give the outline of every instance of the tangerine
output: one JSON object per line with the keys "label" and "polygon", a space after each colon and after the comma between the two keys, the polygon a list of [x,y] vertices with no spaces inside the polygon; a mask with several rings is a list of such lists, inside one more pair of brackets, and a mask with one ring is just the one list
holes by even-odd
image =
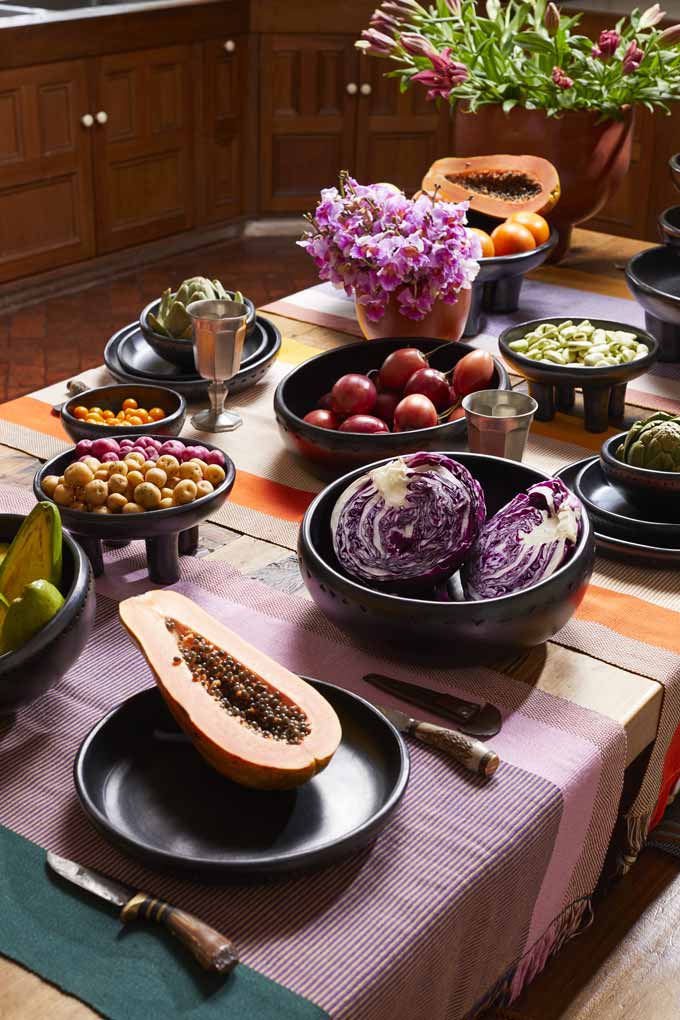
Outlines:
{"label": "tangerine", "polygon": [[536,242],[533,235],[529,229],[521,224],[513,221],[507,220],[494,229],[491,236],[497,256],[511,255],[529,251],[536,248]]}
{"label": "tangerine", "polygon": [[469,227],[468,230],[477,236],[481,243],[482,257],[485,258],[494,257],[496,253],[494,242],[489,234],[480,228],[473,227]]}
{"label": "tangerine", "polygon": [[534,238],[536,245],[540,245],[544,243],[549,239],[550,233],[550,226],[546,219],[540,215],[536,213],[524,211],[519,211],[511,215],[508,219],[509,221],[519,223],[530,231]]}
{"label": "tangerine", "polygon": [[80,419],[85,419],[89,413],[89,409],[86,407],[81,405],[74,408],[72,413],[75,418]]}

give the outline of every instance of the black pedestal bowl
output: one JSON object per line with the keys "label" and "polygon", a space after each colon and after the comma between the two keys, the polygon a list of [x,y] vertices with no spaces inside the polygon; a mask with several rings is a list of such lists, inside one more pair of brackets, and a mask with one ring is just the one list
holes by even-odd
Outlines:
{"label": "black pedestal bowl", "polygon": [[[340,567],[333,551],[330,520],[334,504],[346,487],[366,470],[361,468],[333,482],[318,495],[305,514],[299,534],[298,551],[303,579],[316,604],[332,622],[352,637],[375,647],[379,644],[410,659],[453,664],[461,662],[482,662],[511,649],[540,645],[551,637],[571,618],[584,595],[594,564],[594,542],[591,524],[584,513],[582,530],[573,556],[549,578],[532,587],[504,597],[477,601],[459,601],[420,597],[413,598],[376,591],[348,577]],[[517,462],[479,454],[453,452],[448,455],[466,466],[483,487],[489,517],[527,487],[550,476]]]}
{"label": "black pedestal bowl", "polygon": [[542,421],[552,420],[557,410],[570,413],[575,401],[575,388],[583,391],[584,424],[586,431],[597,433],[606,431],[610,422],[620,423],[624,418],[626,385],[630,380],[644,374],[658,358],[659,345],[654,336],[638,327],[618,322],[584,316],[597,328],[626,331],[636,334],[639,341],[647,345],[649,354],[631,362],[599,368],[562,366],[552,363],[533,360],[511,349],[508,344],[521,338],[543,323],[559,324],[569,320],[565,317],[554,317],[526,322],[504,330],[498,338],[500,352],[513,371],[527,379],[530,393],[538,403],[535,419]]}
{"label": "black pedestal bowl", "polygon": [[[447,372],[464,356],[477,348],[461,342],[447,342],[432,338],[406,338],[400,337],[361,341],[319,355],[294,368],[279,384],[274,395],[274,411],[281,436],[287,448],[293,453],[303,457],[312,471],[322,479],[334,478],[352,468],[382,459],[424,450],[436,451],[448,448],[466,435],[466,422],[463,416],[430,428],[398,433],[360,434],[325,429],[304,421],[304,417],[341,376],[350,372],[364,373],[378,368],[390,353],[404,347],[415,347],[425,352],[435,352],[429,362],[431,367]],[[499,359],[495,359],[495,372],[488,388],[510,389],[508,374]]]}
{"label": "black pedestal bowl", "polygon": [[629,290],[644,310],[646,329],[659,341],[659,361],[672,362],[680,361],[680,245],[668,244],[639,252],[628,261],[625,272]]}
{"label": "black pedestal bowl", "polygon": [[[63,566],[61,590],[65,600],[63,605],[51,620],[21,648],[0,656],[0,716],[13,713],[17,708],[38,698],[61,678],[78,659],[92,631],[95,613],[95,596],[91,568],[85,553],[69,534],[63,532]],[[11,542],[25,518],[20,514],[0,514],[0,542]]]}
{"label": "black pedestal bowl", "polygon": [[[116,546],[122,546],[135,539],[145,539],[150,580],[159,584],[171,584],[180,579],[179,555],[194,554],[198,546],[199,530],[198,525],[223,505],[232,489],[236,474],[234,464],[225,454],[225,479],[213,492],[184,505],[132,514],[100,514],[59,507],[64,526],[77,540],[89,557],[95,576],[100,576],[104,571],[102,542]],[[42,488],[42,479],[50,475],[61,476],[70,463],[75,460],[75,452],[72,448],[47,462],[36,472],[33,487],[37,500],[50,500]],[[207,450],[214,450],[219,448],[205,442],[200,442]],[[179,439],[186,445],[196,444]],[[162,441],[168,437],[153,436]],[[116,433],[111,438],[121,438]]]}
{"label": "black pedestal bowl", "polygon": [[[180,434],[186,417],[186,402],[183,396],[169,388],[151,384],[112,384],[85,391],[65,402],[61,409],[61,421],[70,438],[75,442],[85,439],[93,440],[110,437],[113,431],[119,436],[160,435],[173,438]],[[118,424],[114,427],[87,422],[74,416],[73,412],[78,406],[95,407],[116,412],[121,409],[123,401],[128,398],[135,398],[138,406],[148,409],[159,407],[167,412],[164,419],[144,425],[130,425]]]}
{"label": "black pedestal bowl", "polygon": [[[157,315],[161,301],[160,297],[147,305],[143,310],[139,319],[140,328],[149,346],[160,356],[175,365],[189,372],[196,373],[196,366],[192,340],[172,337],[157,333],[150,324],[148,318],[150,313]],[[244,303],[248,309],[246,321],[247,333],[251,332],[255,325],[256,311],[253,302],[249,299],[244,297]],[[227,292],[232,298],[234,292]]]}

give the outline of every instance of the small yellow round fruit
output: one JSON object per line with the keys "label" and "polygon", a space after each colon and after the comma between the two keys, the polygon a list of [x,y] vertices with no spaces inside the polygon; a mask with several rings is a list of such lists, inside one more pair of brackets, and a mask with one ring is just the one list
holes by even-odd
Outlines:
{"label": "small yellow round fruit", "polygon": [[106,501],[109,495],[107,482],[101,479],[95,478],[84,487],[84,491],[85,501],[89,506],[94,507],[102,506]]}
{"label": "small yellow round fruit", "polygon": [[103,504],[92,508],[91,512],[99,514],[110,514],[110,509],[105,505]]}
{"label": "small yellow round fruit", "polygon": [[161,496],[160,489],[151,483],[144,481],[136,486],[134,492],[134,501],[146,510],[150,510],[157,509],[161,501]]}
{"label": "small yellow round fruit", "polygon": [[150,460],[145,460],[142,464],[140,469],[144,475],[150,470],[152,470],[156,465],[154,461]]}
{"label": "small yellow round fruit", "polygon": [[163,497],[159,505],[159,509],[170,509],[175,505],[172,497]]}
{"label": "small yellow round fruit", "polygon": [[65,484],[61,483],[55,487],[52,497],[56,504],[67,507],[74,501],[74,489]]}
{"label": "small yellow round fruit", "polygon": [[126,494],[128,489],[128,477],[121,473],[115,473],[110,476],[108,483],[109,492],[116,494]]}
{"label": "small yellow round fruit", "polygon": [[43,491],[50,499],[53,495],[55,490],[59,483],[59,476],[50,475],[43,478],[41,485]]}
{"label": "small yellow round fruit", "polygon": [[90,455],[88,455],[83,459],[82,463],[85,463],[93,472],[101,467],[101,462],[96,458]]}
{"label": "small yellow round fruit", "polygon": [[179,476],[169,476],[166,481],[166,488],[173,490],[179,484],[180,480]]}
{"label": "small yellow round fruit", "polygon": [[188,479],[196,483],[202,480],[203,474],[200,465],[194,460],[185,462],[181,465],[179,473],[181,479]]}
{"label": "small yellow round fruit", "polygon": [[140,513],[144,512],[144,508],[134,502],[127,502],[122,509],[122,513],[126,514],[129,513]]}
{"label": "small yellow round fruit", "polygon": [[205,479],[204,479],[197,483],[197,495],[199,498],[210,494],[214,492],[214,488],[212,484]]}
{"label": "small yellow round fruit", "polygon": [[156,462],[155,466],[165,471],[168,478],[176,476],[179,474],[180,464],[176,457],[166,454],[160,456]]}
{"label": "small yellow round fruit", "polygon": [[121,460],[122,461],[111,462],[110,469],[112,474],[118,474],[127,475],[129,469],[127,464]]}
{"label": "small yellow round fruit", "polygon": [[94,475],[91,469],[86,463],[78,461],[69,465],[65,470],[64,474],[65,482],[72,487],[84,486],[93,479]]}
{"label": "small yellow round fruit", "polygon": [[167,479],[167,475],[163,470],[154,466],[145,472],[145,480],[156,486],[160,489],[164,489]]}
{"label": "small yellow round fruit", "polygon": [[187,504],[195,500],[197,493],[197,484],[192,480],[188,478],[179,482],[173,490],[173,500],[175,505],[182,505]]}
{"label": "small yellow round fruit", "polygon": [[94,474],[94,479],[100,480],[107,481],[109,477],[109,473],[108,469],[106,465],[102,465]]}
{"label": "small yellow round fruit", "polygon": [[139,403],[133,398],[126,398],[122,403],[122,408],[125,412],[125,410],[133,409],[137,409]]}
{"label": "small yellow round fruit", "polygon": [[206,480],[210,482],[215,487],[222,483],[226,477],[224,469],[219,465],[208,465],[205,476]]}
{"label": "small yellow round fruit", "polygon": [[140,470],[134,469],[129,471],[126,479],[128,488],[130,492],[133,492],[137,485],[141,484],[144,480],[144,477]]}
{"label": "small yellow round fruit", "polygon": [[141,452],[133,451],[125,455],[124,460],[126,463],[130,464],[134,461],[137,461],[139,465],[143,464],[145,460],[144,456]]}
{"label": "small yellow round fruit", "polygon": [[164,410],[159,407],[152,407],[148,413],[151,420],[155,422],[159,421],[166,417]]}
{"label": "small yellow round fruit", "polygon": [[106,504],[109,510],[113,513],[120,513],[127,502],[127,497],[123,492],[117,491],[113,491],[109,496]]}
{"label": "small yellow round fruit", "polygon": [[162,500],[168,498],[172,499],[173,491],[170,487],[163,487],[161,490],[161,496]]}

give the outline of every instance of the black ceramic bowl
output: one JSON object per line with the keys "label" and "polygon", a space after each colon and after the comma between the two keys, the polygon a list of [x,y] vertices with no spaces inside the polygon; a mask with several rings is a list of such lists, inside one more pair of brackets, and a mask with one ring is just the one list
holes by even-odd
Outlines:
{"label": "black ceramic bowl", "polygon": [[[593,568],[594,540],[588,516],[584,515],[582,532],[572,558],[548,579],[528,589],[504,597],[479,601],[439,601],[382,593],[349,578],[339,566],[332,547],[330,517],[337,498],[365,469],[359,469],[333,482],[318,495],[305,514],[299,534],[298,550],[302,577],[313,599],[328,618],[353,637],[402,649],[406,655],[452,664],[461,661],[481,661],[508,649],[538,645],[552,637],[572,616],[584,595]],[[452,452],[450,456],[466,466],[483,487],[489,517],[525,488],[550,476],[515,461],[477,454]]]}
{"label": "black ceramic bowl", "polygon": [[[153,435],[169,437],[177,437],[181,431],[186,417],[186,402],[183,396],[170,388],[149,384],[117,384],[88,390],[66,401],[61,407],[61,422],[74,443],[86,438],[92,440],[110,437],[115,430],[117,436]],[[126,398],[134,398],[139,406],[148,409],[159,407],[167,412],[167,416],[159,421],[143,425],[132,425],[102,426],[84,421],[75,417],[72,412],[77,406],[99,407],[103,410],[119,411]]]}
{"label": "black ceramic bowl", "polygon": [[[222,506],[228,497],[235,480],[235,467],[230,458],[225,455],[225,480],[211,493],[185,505],[133,514],[109,514],[105,515],[59,507],[63,523],[86,551],[96,576],[103,574],[102,541],[123,546],[133,539],[145,539],[150,580],[160,584],[173,584],[180,578],[179,555],[195,553],[198,543],[198,525]],[[49,500],[42,488],[42,479],[49,475],[60,476],[76,457],[72,448],[48,461],[36,473],[33,484],[34,494],[38,500]],[[219,448],[203,441],[203,446],[210,451]],[[112,438],[123,438],[112,428]],[[179,440],[186,445],[195,445],[195,441]],[[167,437],[159,435],[154,437],[164,441]]]}
{"label": "black ceramic bowl", "polygon": [[[445,342],[431,338],[405,338],[401,337],[363,341],[321,354],[294,368],[278,385],[274,397],[274,411],[283,441],[290,451],[303,457],[315,473],[323,478],[335,477],[348,469],[370,463],[383,457],[392,457],[422,450],[442,450],[454,440],[466,435],[466,423],[464,417],[431,428],[399,433],[358,434],[325,429],[303,421],[304,416],[316,406],[316,402],[343,375],[350,372],[365,373],[380,366],[389,353],[403,347],[414,346],[425,352],[438,350],[430,361],[430,366],[447,372],[464,356],[477,348],[461,342]],[[489,388],[510,389],[510,382],[506,371],[498,359],[494,359],[496,370]]]}
{"label": "black ceramic bowl", "polygon": [[[533,360],[512,350],[509,345],[543,323],[559,324],[569,320],[567,316],[536,319],[508,328],[499,335],[499,348],[504,359],[516,373],[523,376],[529,381],[529,392],[538,401],[537,420],[552,420],[556,410],[569,412],[573,408],[576,388],[583,390],[584,418],[585,430],[596,433],[606,431],[610,420],[621,421],[625,410],[625,392],[628,381],[645,373],[658,357],[659,344],[653,336],[641,328],[614,321],[592,318],[588,319],[595,327],[633,332],[649,349],[648,355],[631,363],[597,368],[574,368]],[[589,318],[586,314],[578,319]]]}
{"label": "black ceramic bowl", "polygon": [[665,210],[659,215],[658,222],[659,231],[661,239],[664,243],[672,245],[680,245],[680,205],[676,205]]}
{"label": "black ceramic bowl", "polygon": [[[20,649],[0,656],[0,716],[14,712],[17,708],[34,700],[50,688],[66,673],[79,657],[91,633],[95,614],[95,596],[90,565],[84,552],[65,530],[63,536],[63,568],[61,590],[65,600],[61,608],[49,622]],[[0,514],[0,542],[11,542],[24,519],[22,515]]]}
{"label": "black ceramic bowl", "polygon": [[[533,250],[512,255],[483,258],[479,260],[480,269],[472,287],[471,305],[463,336],[474,336],[484,328],[486,311],[499,314],[516,311],[519,305],[521,290],[525,274],[543,264],[556,246],[559,236],[555,227],[551,227],[548,240]],[[468,225],[480,228],[490,234],[501,221],[473,211],[468,211]]]}
{"label": "black ceramic bowl", "polygon": [[[141,314],[139,321],[140,327],[147,342],[157,354],[186,371],[196,372],[196,367],[191,339],[180,339],[164,336],[158,333],[149,325],[148,318],[149,313],[157,314],[162,299],[158,298],[146,305]],[[254,305],[248,298],[244,297],[244,303],[248,309],[246,322],[247,332],[251,331],[255,324],[256,312]],[[227,292],[232,298],[234,292]]]}
{"label": "black ceramic bowl", "polygon": [[675,154],[670,157],[668,164],[671,177],[675,187],[680,191],[680,154]]}
{"label": "black ceramic bowl", "polygon": [[646,329],[660,342],[659,360],[666,362],[680,361],[680,246],[668,244],[640,251],[628,261],[625,270],[628,287],[636,300],[644,310]]}
{"label": "black ceramic bowl", "polygon": [[610,482],[624,491],[634,505],[643,510],[648,509],[656,514],[663,513],[675,517],[680,511],[680,472],[650,470],[625,463],[616,457],[616,452],[628,433],[622,432],[605,440],[601,447],[600,458],[603,472]]}

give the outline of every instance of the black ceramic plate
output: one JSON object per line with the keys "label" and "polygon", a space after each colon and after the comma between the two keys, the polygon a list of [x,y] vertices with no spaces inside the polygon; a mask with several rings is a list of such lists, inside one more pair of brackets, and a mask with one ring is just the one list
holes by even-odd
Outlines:
{"label": "black ceramic plate", "polygon": [[[124,369],[131,374],[152,379],[165,378],[171,383],[176,380],[191,381],[200,381],[200,376],[194,371],[185,371],[155,352],[147,342],[142,332],[139,329],[128,334],[121,343],[118,349],[118,357]],[[267,342],[267,333],[261,323],[255,321],[252,332],[245,339],[240,369],[246,369],[264,352]]]}
{"label": "black ceramic plate", "polygon": [[[643,542],[637,542],[618,537],[607,532],[607,523],[599,518],[593,520],[595,528],[594,535],[597,549],[599,553],[642,563],[646,565],[669,566],[680,566],[680,548],[669,547]],[[584,467],[590,463],[597,461],[597,458],[588,457],[570,464],[554,473],[574,492],[576,479]]]}
{"label": "black ceramic plate", "polygon": [[[178,372],[176,367],[165,361],[162,363],[175,375],[149,376],[127,370],[121,361],[119,352],[122,345],[129,341],[130,336],[136,334],[142,339],[138,323],[132,323],[117,332],[108,342],[104,351],[104,361],[110,373],[119,381],[136,383],[153,381],[163,385],[168,385],[188,399],[203,399],[207,394],[207,382],[199,377],[187,377]],[[278,329],[271,321],[262,316],[257,316],[258,327],[266,333],[266,342],[261,354],[250,364],[242,368],[229,384],[230,393],[238,392],[252,386],[264,376],[270,365],[277,358],[281,344],[281,337]]]}
{"label": "black ceramic plate", "polygon": [[664,546],[680,546],[680,519],[674,523],[660,517],[639,509],[631,502],[624,489],[610,482],[604,473],[600,460],[596,460],[584,466],[574,482],[577,493],[595,519],[605,522],[608,526],[607,530],[634,541],[638,538],[644,541],[660,542]]}
{"label": "black ceramic plate", "polygon": [[297,869],[325,865],[367,845],[385,826],[404,793],[409,774],[409,757],[402,738],[381,713],[361,698],[329,683],[310,680],[338,712],[343,732],[341,744],[327,769],[294,791],[259,791],[237,786],[208,766],[177,726],[155,687],[125,700],[95,725],[82,744],[73,767],[76,789],[84,809],[98,829],[125,852],[158,869],[188,871],[193,876],[215,881],[252,875],[262,878]]}

